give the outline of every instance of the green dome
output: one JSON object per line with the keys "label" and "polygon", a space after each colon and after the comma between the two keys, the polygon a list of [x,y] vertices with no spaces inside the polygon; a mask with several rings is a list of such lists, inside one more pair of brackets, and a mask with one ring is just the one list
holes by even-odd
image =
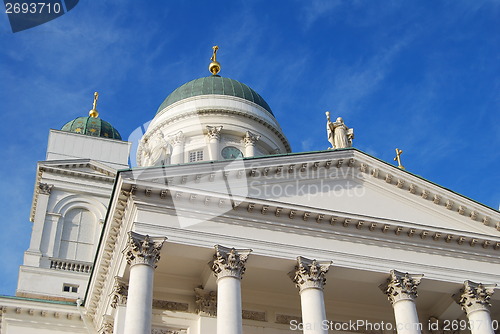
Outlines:
{"label": "green dome", "polygon": [[213,95],[211,94],[239,97],[254,103],[262,107],[274,116],[271,109],[265,100],[261,96],[248,86],[238,81],[231,79],[222,77],[218,75],[213,75],[211,76],[197,79],[190,81],[174,90],[163,102],[158,109],[157,114],[166,107],[184,99],[195,96],[208,95]]}
{"label": "green dome", "polygon": [[122,140],[121,136],[117,130],[109,123],[97,117],[96,118],[88,116],[89,117],[79,117],[65,124],[60,130],[65,131],[76,133],[92,136],[99,137]]}

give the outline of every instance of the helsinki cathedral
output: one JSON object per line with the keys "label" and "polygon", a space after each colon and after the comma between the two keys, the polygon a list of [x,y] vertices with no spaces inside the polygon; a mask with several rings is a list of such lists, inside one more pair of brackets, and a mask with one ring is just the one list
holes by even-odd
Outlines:
{"label": "helsinki cathedral", "polygon": [[[165,97],[133,153],[116,128],[98,116],[96,92],[90,114],[67,122],[60,130],[49,130],[46,159],[37,163],[30,216],[32,231],[29,248],[25,251],[15,296],[0,296],[0,332],[6,334],[36,333],[149,334],[315,334],[338,333],[383,334],[450,334],[454,333],[499,334],[500,310],[500,260],[500,212],[405,170],[399,160],[402,150],[396,150],[399,167],[356,149],[353,129],[340,117],[327,117],[325,139],[332,145],[327,151],[293,152],[270,106],[260,94],[242,82],[219,75],[221,68],[214,46],[208,76],[186,82]],[[139,166],[129,168],[131,154]]]}

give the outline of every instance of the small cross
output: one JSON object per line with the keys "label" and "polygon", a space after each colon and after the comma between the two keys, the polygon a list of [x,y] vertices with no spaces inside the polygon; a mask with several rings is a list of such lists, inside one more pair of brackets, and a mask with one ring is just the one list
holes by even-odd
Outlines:
{"label": "small cross", "polygon": [[403,152],[403,151],[397,148],[395,149],[396,153],[396,158],[395,156],[394,161],[397,161],[398,163],[398,168],[403,169],[405,169],[403,165],[402,166],[400,156]]}
{"label": "small cross", "polygon": [[93,108],[91,109],[96,110],[96,106],[99,94],[97,93],[99,92],[95,92],[94,95]]}
{"label": "small cross", "polygon": [[213,49],[213,54],[211,58],[212,61],[215,62],[216,62],[216,55],[217,51],[219,48],[218,46],[214,46],[212,47]]}

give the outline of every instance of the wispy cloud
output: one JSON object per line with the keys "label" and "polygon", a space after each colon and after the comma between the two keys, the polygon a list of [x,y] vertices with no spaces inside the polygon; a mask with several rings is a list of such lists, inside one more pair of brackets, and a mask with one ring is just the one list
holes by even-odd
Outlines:
{"label": "wispy cloud", "polygon": [[301,18],[304,23],[306,29],[310,28],[316,21],[326,16],[331,15],[334,10],[342,4],[342,1],[338,0],[313,0],[311,1],[301,2],[302,7],[301,14]]}

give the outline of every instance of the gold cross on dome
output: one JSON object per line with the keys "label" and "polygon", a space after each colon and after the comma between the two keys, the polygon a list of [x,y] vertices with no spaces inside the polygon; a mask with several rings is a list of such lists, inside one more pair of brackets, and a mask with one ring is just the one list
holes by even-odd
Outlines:
{"label": "gold cross on dome", "polygon": [[95,92],[94,95],[93,105],[93,109],[96,109],[96,106],[99,95],[98,92]]}
{"label": "gold cross on dome", "polygon": [[398,163],[398,168],[403,169],[405,169],[403,165],[401,163],[401,159],[400,157],[403,152],[403,151],[397,148],[395,149],[396,153],[396,158],[395,156],[394,161],[397,161]]}
{"label": "gold cross on dome", "polygon": [[214,46],[212,47],[213,49],[213,54],[211,58],[212,61],[215,62],[216,62],[216,55],[217,51],[219,48],[218,46]]}
{"label": "gold cross on dome", "polygon": [[89,116],[95,118],[97,118],[99,114],[96,108],[97,102],[99,96],[98,92],[95,92],[94,95],[93,106],[91,110],[89,112]]}

